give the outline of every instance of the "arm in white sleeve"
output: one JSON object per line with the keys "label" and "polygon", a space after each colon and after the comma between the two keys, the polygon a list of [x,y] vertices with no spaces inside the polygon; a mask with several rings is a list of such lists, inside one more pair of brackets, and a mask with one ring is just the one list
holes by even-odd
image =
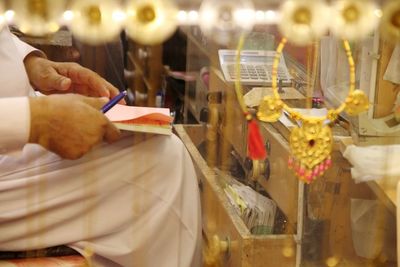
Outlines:
{"label": "arm in white sleeve", "polygon": [[20,148],[28,142],[30,131],[30,114],[29,99],[26,97],[13,97],[11,98],[0,98],[0,154],[3,154],[9,150]]}
{"label": "arm in white sleeve", "polygon": [[22,41],[16,36],[14,34],[10,33],[10,34],[12,37],[14,43],[20,55],[24,58],[29,54],[31,53],[35,53],[38,56],[46,58],[46,55],[41,51],[33,47]]}

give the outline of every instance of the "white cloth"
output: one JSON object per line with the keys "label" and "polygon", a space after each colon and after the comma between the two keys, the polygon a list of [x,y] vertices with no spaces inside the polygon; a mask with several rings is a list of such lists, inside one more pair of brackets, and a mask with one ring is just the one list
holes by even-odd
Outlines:
{"label": "white cloth", "polygon": [[384,177],[389,178],[398,179],[400,176],[400,145],[371,146],[361,147],[353,145],[349,145],[346,149],[343,155],[352,165],[351,173],[353,178],[358,182],[360,182],[379,179]]}
{"label": "white cloth", "polygon": [[[190,157],[181,141],[175,136],[156,136],[136,144],[139,135],[130,135],[112,145],[102,144],[84,157],[76,161],[63,160],[39,146],[31,144],[26,145],[20,153],[0,156],[0,250],[26,250],[66,244],[81,252],[92,251],[96,254],[90,259],[95,266],[186,267],[201,266],[201,223],[200,206],[196,175]],[[26,96],[30,93],[29,84],[22,65],[13,62],[23,61],[17,52],[26,50],[16,49],[9,51],[15,58],[11,58],[5,51],[0,52],[0,85],[0,97]],[[15,131],[26,132],[29,124],[12,126],[15,129],[8,129],[5,125],[20,116],[26,117],[30,106],[18,102],[21,98],[1,98],[0,114],[21,109],[11,117],[0,116],[0,137]],[[0,35],[0,48],[16,42],[11,38],[3,38],[3,31]],[[21,135],[15,142],[25,143]],[[5,75],[3,62],[9,64]],[[0,143],[11,142],[2,138]]]}
{"label": "white cloth", "polygon": [[3,154],[10,150],[20,147],[28,141],[30,124],[29,105],[27,98],[22,97],[35,94],[28,80],[23,63],[25,56],[36,49],[22,42],[15,36],[9,32],[8,28],[4,28],[0,33],[0,86],[0,117],[0,153]]}
{"label": "white cloth", "polygon": [[200,266],[201,259],[199,243],[201,239],[200,214],[196,177],[190,157],[179,139],[173,136],[157,136],[133,146],[134,136],[127,137],[113,145],[103,145],[79,160],[73,161],[61,160],[56,155],[46,152],[38,146],[32,145],[25,146],[23,154],[17,157],[9,156],[3,157],[0,166],[7,166],[0,177],[0,250],[24,250],[66,244],[81,251],[89,249],[94,251],[96,255],[92,260],[96,266],[183,267]]}

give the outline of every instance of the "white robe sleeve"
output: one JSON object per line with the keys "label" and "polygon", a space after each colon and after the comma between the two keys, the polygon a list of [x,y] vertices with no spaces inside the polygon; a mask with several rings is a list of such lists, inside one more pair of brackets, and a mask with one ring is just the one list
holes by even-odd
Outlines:
{"label": "white robe sleeve", "polygon": [[29,99],[26,97],[13,97],[11,98],[0,98],[0,154],[4,154],[11,150],[22,148],[28,141],[30,130],[30,116]]}
{"label": "white robe sleeve", "polygon": [[0,33],[0,123],[0,155],[8,154],[14,150],[20,149],[28,142],[30,130],[30,114],[29,101],[27,96],[35,94],[30,84],[24,66],[23,61],[26,56],[31,53],[37,53],[38,56],[45,56],[42,52],[31,46],[21,41],[5,27]]}
{"label": "white robe sleeve", "polygon": [[28,54],[33,53],[34,53],[38,56],[46,58],[46,55],[41,51],[37,49],[22,41],[17,37],[13,34],[9,34],[12,36],[13,43],[14,43],[17,50],[22,57],[25,58]]}

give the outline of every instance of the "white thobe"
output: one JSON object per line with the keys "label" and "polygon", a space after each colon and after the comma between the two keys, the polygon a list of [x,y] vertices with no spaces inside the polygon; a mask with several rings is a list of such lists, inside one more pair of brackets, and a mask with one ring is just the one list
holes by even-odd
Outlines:
{"label": "white thobe", "polygon": [[39,146],[31,144],[23,146],[27,141],[29,134],[29,103],[26,97],[32,92],[22,62],[23,58],[33,49],[12,36],[7,29],[0,32],[0,146],[1,153],[0,160],[0,250],[29,250],[64,244],[78,250],[95,266],[186,267],[201,266],[201,229],[200,208],[197,181],[190,157],[181,141],[175,136],[155,136],[139,142],[139,135],[130,135],[111,145],[104,144],[100,145],[79,160],[63,160]]}

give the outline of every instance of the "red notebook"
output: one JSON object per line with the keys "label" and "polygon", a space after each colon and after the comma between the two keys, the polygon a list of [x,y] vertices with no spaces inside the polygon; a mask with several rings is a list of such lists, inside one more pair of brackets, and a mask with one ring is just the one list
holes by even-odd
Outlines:
{"label": "red notebook", "polygon": [[167,108],[159,108],[147,107],[129,106],[116,104],[112,109],[105,113],[109,120],[113,122],[119,129],[124,130],[140,132],[152,133],[159,134],[164,134],[168,135],[172,133],[172,125],[173,119],[170,115],[170,110]]}

